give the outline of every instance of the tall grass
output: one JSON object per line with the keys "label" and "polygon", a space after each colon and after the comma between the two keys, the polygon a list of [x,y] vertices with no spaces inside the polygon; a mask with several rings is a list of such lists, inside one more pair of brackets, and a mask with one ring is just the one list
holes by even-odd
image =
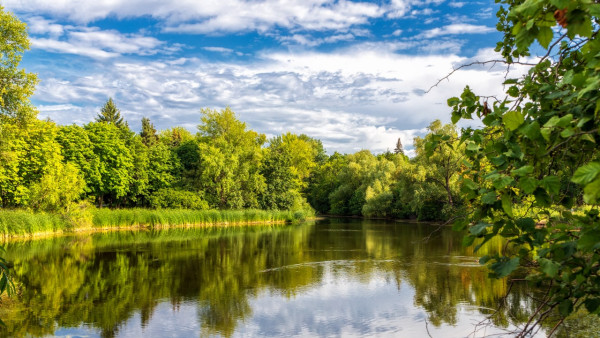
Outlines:
{"label": "tall grass", "polygon": [[93,209],[86,211],[91,214],[91,224],[80,224],[68,215],[41,213],[34,213],[22,210],[0,210],[0,235],[8,236],[73,230],[75,228],[98,228],[139,227],[157,228],[173,226],[224,225],[241,225],[254,223],[291,222],[305,219],[314,216],[314,212],[310,210],[303,210],[287,211],[250,209],[242,210],[201,210],[179,209],[143,209],[139,208],[127,209],[104,209]]}
{"label": "tall grass", "polygon": [[9,235],[21,235],[48,232],[55,232],[67,229],[69,224],[66,221],[64,217],[58,214],[40,213],[35,213],[23,210],[2,210],[0,213],[0,234]]}
{"label": "tall grass", "polygon": [[178,209],[143,209],[136,208],[132,209],[97,209],[92,211],[93,217],[92,223],[94,227],[120,227],[143,226],[155,227],[162,226],[199,225],[222,224],[245,224],[253,222],[289,222],[306,218],[308,214],[288,211],[280,211],[249,209],[245,210],[200,210]]}

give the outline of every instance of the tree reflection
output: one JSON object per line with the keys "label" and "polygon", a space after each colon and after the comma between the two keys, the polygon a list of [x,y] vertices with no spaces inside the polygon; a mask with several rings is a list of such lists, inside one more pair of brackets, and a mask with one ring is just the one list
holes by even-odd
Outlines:
{"label": "tree reflection", "polygon": [[[182,302],[195,302],[202,335],[231,336],[239,323],[252,317],[251,301],[264,291],[292,298],[324,280],[324,263],[338,262],[330,272],[335,277],[349,276],[363,283],[382,274],[399,289],[406,286],[414,289],[414,304],[427,312],[429,322],[437,326],[456,323],[460,307],[474,307],[485,315],[497,307],[507,290],[506,280],[487,279],[487,271],[479,267],[472,252],[465,251],[460,244],[460,235],[444,229],[424,241],[434,228],[429,226],[386,223],[326,220],[315,225],[216,229],[176,229],[153,232],[95,234],[91,236],[66,237],[43,240],[7,243],[9,260],[14,262],[15,278],[20,286],[20,295],[0,306],[0,316],[6,323],[0,334],[41,336],[54,334],[58,327],[78,327],[84,324],[98,329],[103,337],[115,337],[124,323],[138,313],[143,327],[150,322],[158,304],[168,300],[176,309]],[[524,295],[529,291],[523,288],[515,288],[507,300],[504,310],[494,317],[494,325],[504,326],[527,319],[531,301]],[[483,250],[498,250],[503,243],[491,241]]]}

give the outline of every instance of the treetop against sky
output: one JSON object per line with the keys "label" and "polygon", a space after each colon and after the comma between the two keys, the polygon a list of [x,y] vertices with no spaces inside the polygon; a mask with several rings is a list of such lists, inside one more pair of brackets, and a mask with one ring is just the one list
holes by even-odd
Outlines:
{"label": "treetop against sky", "polygon": [[195,131],[202,107],[221,108],[229,106],[253,129],[271,136],[285,132],[304,133],[322,140],[328,151],[354,152],[360,149],[378,151],[393,150],[399,136],[409,155],[414,154],[413,137],[425,134],[427,125],[436,118],[448,123],[450,114],[445,99],[458,95],[466,83],[482,95],[500,95],[505,69],[499,65],[463,69],[427,93],[427,89],[457,66],[470,61],[498,58],[493,49],[501,36],[495,29],[497,7],[492,0],[478,1],[408,0],[358,1],[316,0],[267,1],[224,0],[220,1],[106,0],[85,1],[5,0],[1,4],[28,24],[32,49],[25,54],[23,64],[27,70],[37,73],[40,80],[33,102],[40,109],[40,117],[48,117],[61,124],[86,123],[92,120],[110,96],[133,129],[140,129],[142,117],[147,117],[160,129],[180,125]]}

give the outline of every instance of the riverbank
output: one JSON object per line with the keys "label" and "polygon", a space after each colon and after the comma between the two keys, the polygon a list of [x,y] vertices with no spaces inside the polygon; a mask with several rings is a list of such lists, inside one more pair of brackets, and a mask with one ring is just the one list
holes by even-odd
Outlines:
{"label": "riverbank", "polygon": [[143,209],[139,208],[127,209],[110,209],[106,208],[94,209],[67,214],[47,213],[36,213],[23,210],[0,210],[0,236],[7,238],[18,237],[36,237],[69,232],[120,230],[163,228],[189,226],[217,226],[246,225],[272,223],[286,223],[303,220],[314,217],[314,212],[310,210],[259,210],[255,209],[235,210],[199,210],[177,209]]}

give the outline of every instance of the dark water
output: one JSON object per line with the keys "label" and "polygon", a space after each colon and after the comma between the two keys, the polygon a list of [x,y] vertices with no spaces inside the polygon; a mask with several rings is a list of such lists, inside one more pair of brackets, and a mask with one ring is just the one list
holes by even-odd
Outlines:
{"label": "dark water", "polygon": [[[0,310],[0,316],[7,325],[0,331],[3,335],[26,336],[138,337],[251,336],[338,336],[465,337],[473,333],[478,336],[509,332],[526,319],[533,307],[527,289],[515,287],[503,307],[486,325],[475,326],[494,312],[507,289],[507,281],[487,279],[487,270],[480,267],[474,254],[461,246],[461,235],[448,229],[425,225],[372,221],[342,220],[325,220],[310,224],[219,229],[175,229],[152,232],[120,232],[7,243],[7,257],[13,264],[20,295],[5,301]],[[502,243],[493,241],[484,251],[500,250]]]}

